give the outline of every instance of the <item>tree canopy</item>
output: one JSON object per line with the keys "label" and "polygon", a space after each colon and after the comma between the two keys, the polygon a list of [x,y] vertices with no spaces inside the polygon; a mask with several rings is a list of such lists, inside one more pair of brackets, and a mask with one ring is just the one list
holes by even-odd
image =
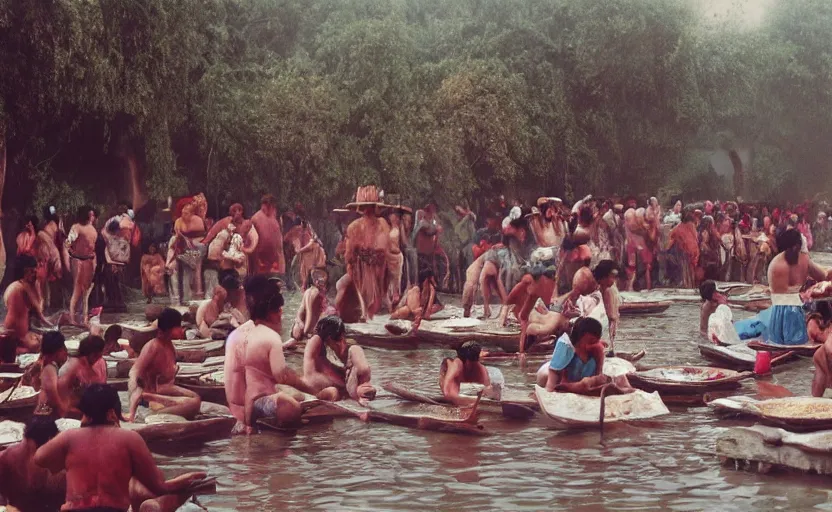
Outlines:
{"label": "tree canopy", "polygon": [[135,0],[0,0],[0,135],[4,134],[8,164],[3,205],[36,212],[49,203],[65,210],[86,202],[105,204],[127,195],[126,153],[137,155],[153,199],[204,190],[213,206],[252,200],[269,190],[286,206],[298,201],[321,212],[347,201],[358,185],[372,182],[412,202],[432,197],[447,203],[497,195],[652,194],[664,186],[692,194],[727,195],[725,183],[709,181],[708,153],[718,149],[745,151],[746,183],[742,194],[757,199],[800,199],[828,192],[832,147],[824,138],[832,131],[832,38],[832,3],[821,0],[774,2],[759,25],[745,25],[741,8],[717,21],[709,20],[694,0],[454,0]]}

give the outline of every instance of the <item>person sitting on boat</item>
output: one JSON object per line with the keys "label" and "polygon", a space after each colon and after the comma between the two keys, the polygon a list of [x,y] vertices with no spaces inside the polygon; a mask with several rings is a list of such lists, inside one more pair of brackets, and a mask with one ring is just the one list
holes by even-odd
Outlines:
{"label": "person sitting on boat", "polygon": [[474,341],[468,341],[457,349],[457,357],[453,359],[447,358],[441,363],[439,383],[444,397],[451,402],[457,405],[470,405],[475,401],[475,397],[468,397],[460,396],[460,384],[467,383],[481,384],[485,387],[483,395],[487,397],[499,400],[501,396],[504,379],[499,369],[485,366],[480,362],[481,347],[479,343]]}
{"label": "person sitting on boat", "polygon": [[[34,456],[35,463],[55,474],[66,471],[66,495],[62,510],[73,511],[126,511],[133,505],[133,510],[174,510],[183,504],[191,494],[188,489],[201,480],[205,479],[206,474],[201,472],[189,473],[167,481],[157,466],[143,438],[135,431],[120,428],[121,404],[116,390],[106,384],[93,384],[85,390],[79,405],[83,416],[80,428],[68,430],[59,434],[39,448]],[[133,480],[139,483],[156,496],[164,497],[141,503],[131,491]],[[178,504],[172,503],[172,496],[178,497]]]}
{"label": "person sitting on boat", "polygon": [[832,303],[826,300],[814,302],[814,311],[807,316],[807,332],[810,343],[820,344],[825,342],[832,332]]}
{"label": "person sitting on boat", "polygon": [[174,309],[166,308],[157,318],[158,330],[157,337],[145,344],[129,374],[129,383],[130,405],[128,421],[134,421],[139,404],[144,400],[163,403],[164,407],[156,412],[178,415],[191,420],[199,413],[201,402],[200,397],[194,392],[173,384],[178,368],[173,340],[184,338],[181,313]]}
{"label": "person sitting on boat", "polygon": [[595,389],[607,383],[608,379],[603,373],[605,354],[604,346],[601,342],[602,328],[601,323],[593,318],[580,318],[575,321],[570,333],[564,333],[557,341],[550,361],[543,364],[537,372],[537,384],[550,392],[557,391],[563,391],[580,394],[589,394]]}
{"label": "person sitting on boat", "polygon": [[401,306],[394,310],[390,317],[391,320],[413,320],[412,325],[411,332],[417,332],[422,320],[430,320],[432,315],[442,310],[444,307],[436,296],[437,284],[433,271],[430,269],[421,269],[419,276],[419,282],[418,286],[412,286],[405,292],[404,301]]}
{"label": "person sitting on boat", "polygon": [[557,269],[554,265],[546,266],[539,264],[523,267],[524,275],[517,284],[513,287],[501,309],[499,317],[500,325],[507,325],[509,312],[513,311],[515,316],[522,326],[524,322],[528,323],[528,315],[539,298],[547,308],[552,302],[552,298],[556,290],[555,278]]}
{"label": "person sitting on boat", "polygon": [[205,300],[198,307],[195,320],[197,326],[195,334],[204,339],[211,339],[209,338],[221,339],[225,338],[225,332],[212,329],[212,325],[219,319],[220,315],[224,310],[225,304],[228,297],[228,292],[220,285],[214,287],[211,299]]}
{"label": "person sitting on boat", "polygon": [[34,257],[25,254],[17,257],[16,268],[18,279],[9,285],[5,291],[3,298],[7,313],[4,322],[4,332],[0,337],[4,346],[2,357],[5,363],[14,363],[16,353],[37,352],[41,342],[41,336],[30,330],[30,315],[34,315],[46,326],[52,325],[43,315],[41,298],[36,286],[39,269],[37,261]]}
{"label": "person sitting on boat", "polygon": [[64,336],[58,331],[48,331],[43,337],[40,359],[30,371],[33,376],[33,387],[39,391],[36,414],[48,415],[54,418],[61,418],[65,417],[73,412],[68,400],[63,394],[59,381],[59,369],[68,359]]}
{"label": "person sitting on boat", "polygon": [[6,448],[0,455],[0,494],[5,498],[7,505],[21,511],[38,510],[58,510],[63,502],[66,490],[66,479],[63,473],[53,475],[47,470],[33,463],[36,450],[58,434],[58,429],[54,419],[41,415],[34,415],[28,421],[25,428],[22,441]]}
{"label": "person sitting on boat", "polygon": [[[335,308],[329,305],[327,294],[329,282],[328,273],[322,269],[314,269],[310,271],[309,281],[312,285],[305,289],[302,297],[300,306],[296,315],[292,329],[292,337],[296,342],[300,341],[313,334],[316,326],[322,317],[335,314]],[[288,348],[286,343],[283,348]]]}
{"label": "person sitting on boat", "polygon": [[549,336],[558,336],[566,331],[569,327],[569,317],[575,313],[569,311],[569,303],[577,298],[591,295],[599,287],[588,267],[583,267],[575,273],[572,282],[572,290],[556,299],[548,309],[539,305],[529,314],[529,324],[524,335],[521,329],[520,344],[520,353],[524,354],[526,349],[535,342]]}
{"label": "person sitting on boat", "polygon": [[[331,315],[323,318],[317,323],[315,335],[307,342],[304,353],[303,370],[303,379],[306,383],[310,392],[316,394],[319,399],[334,401],[347,397],[362,403],[374,399],[377,392],[371,383],[371,370],[363,350],[359,345],[349,346],[346,341],[344,322],[337,316]],[[343,366],[335,364],[327,358],[327,346],[331,349]]]}
{"label": "person sitting on boat", "polygon": [[98,336],[88,336],[80,341],[77,357],[70,358],[66,364],[62,366],[59,375],[59,388],[75,407],[84,389],[88,386],[95,383],[106,384],[107,380],[107,366],[103,356],[105,345],[104,339]]}
{"label": "person sitting on boat", "polygon": [[599,285],[606,314],[609,324],[609,355],[613,357],[615,348],[614,345],[615,337],[620,316],[620,308],[621,300],[617,284],[618,276],[619,272],[617,263],[611,260],[601,260],[592,271],[594,279]]}
{"label": "person sitting on boat", "polygon": [[278,280],[262,274],[249,278],[245,286],[248,305],[252,320],[245,323],[231,333],[227,341],[224,367],[226,396],[231,412],[239,420],[235,431],[251,433],[258,418],[276,419],[278,425],[291,425],[299,422],[302,412],[300,404],[296,398],[287,392],[275,390],[278,384],[285,384],[305,392],[309,389],[298,374],[286,364],[280,332],[282,328],[282,313],[284,301]]}
{"label": "person sitting on boat", "polygon": [[707,280],[702,282],[699,288],[700,296],[703,301],[700,310],[700,334],[704,336],[708,336],[708,330],[709,320],[712,314],[717,310],[718,306],[728,304],[728,300],[721,292],[717,291],[717,287],[715,281],[711,280]]}
{"label": "person sitting on boat", "polygon": [[823,281],[832,279],[832,271],[824,269],[812,262],[808,253],[802,251],[803,238],[798,230],[788,229],[778,235],[776,245],[779,252],[770,263],[768,270],[768,278],[773,306],[750,319],[738,321],[734,325],[738,334],[741,339],[751,339],[761,337],[765,340],[776,344],[787,345],[796,345],[806,343],[808,336],[802,301],[799,292],[808,279]]}

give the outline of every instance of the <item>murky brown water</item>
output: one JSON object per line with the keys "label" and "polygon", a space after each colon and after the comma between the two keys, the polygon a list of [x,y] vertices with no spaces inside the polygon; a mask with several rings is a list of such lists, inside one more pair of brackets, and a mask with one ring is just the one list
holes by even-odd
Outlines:
{"label": "murky brown water", "polygon": [[[413,430],[378,423],[366,424],[350,418],[306,426],[294,435],[270,433],[230,439],[193,447],[177,445],[154,449],[167,473],[202,469],[219,478],[218,495],[201,497],[201,502],[211,510],[650,510],[758,510],[828,508],[830,481],[819,477],[780,474],[767,476],[741,472],[721,467],[713,452],[719,429],[732,424],[718,421],[706,408],[676,409],[671,415],[650,423],[609,425],[602,445],[598,431],[568,433],[549,429],[543,417],[524,423],[485,417],[484,423],[492,435],[480,438]],[[676,305],[658,317],[623,319],[617,345],[623,351],[647,350],[646,364],[706,364],[696,349],[698,310],[695,305]],[[435,386],[440,360],[451,353],[439,350],[395,351],[367,349],[376,384],[390,380]],[[771,380],[798,394],[809,394],[812,362],[805,359],[776,374]],[[532,385],[534,365],[524,372],[516,362],[500,364],[508,383]],[[300,355],[292,355],[288,362],[299,369]],[[742,389],[742,393],[755,393],[753,381]],[[286,310],[293,311],[298,298],[293,296]]]}

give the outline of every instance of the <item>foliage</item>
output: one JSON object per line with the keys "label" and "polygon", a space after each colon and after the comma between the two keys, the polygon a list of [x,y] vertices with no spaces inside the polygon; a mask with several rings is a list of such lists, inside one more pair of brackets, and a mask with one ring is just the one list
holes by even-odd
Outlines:
{"label": "foliage", "polygon": [[543,192],[571,197],[588,193],[653,194],[662,186],[694,192],[723,187],[709,176],[703,150],[740,146],[753,148],[746,197],[763,198],[812,195],[826,190],[832,147],[824,139],[832,128],[832,93],[826,83],[832,74],[832,3],[816,0],[774,1],[761,26],[747,27],[733,18],[707,24],[693,0],[457,0],[177,0],[0,0],[0,121],[6,125],[9,157],[5,204],[36,211],[48,203],[69,209],[82,202],[109,203],[128,194],[124,154],[138,154],[153,199],[203,190],[214,208],[237,200],[253,204],[261,193],[274,192],[285,207],[299,200],[318,213],[344,203],[359,184],[372,182],[417,204],[432,196],[444,204],[503,194],[533,197]]}

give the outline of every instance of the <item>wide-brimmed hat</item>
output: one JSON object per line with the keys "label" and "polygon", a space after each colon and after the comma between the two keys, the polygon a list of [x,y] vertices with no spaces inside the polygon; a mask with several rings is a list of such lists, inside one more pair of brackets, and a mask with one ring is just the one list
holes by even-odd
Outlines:
{"label": "wide-brimmed hat", "polygon": [[381,199],[383,195],[383,191],[379,189],[374,185],[369,185],[365,186],[359,187],[356,192],[354,201],[346,205],[346,208],[350,209],[355,208],[359,208],[363,206],[376,206],[383,207],[385,206]]}
{"label": "wide-brimmed hat", "polygon": [[399,204],[393,205],[385,204],[381,206],[385,210],[390,210],[386,213],[398,212],[399,213],[405,213],[412,214],[413,212],[412,208],[404,205]]}

